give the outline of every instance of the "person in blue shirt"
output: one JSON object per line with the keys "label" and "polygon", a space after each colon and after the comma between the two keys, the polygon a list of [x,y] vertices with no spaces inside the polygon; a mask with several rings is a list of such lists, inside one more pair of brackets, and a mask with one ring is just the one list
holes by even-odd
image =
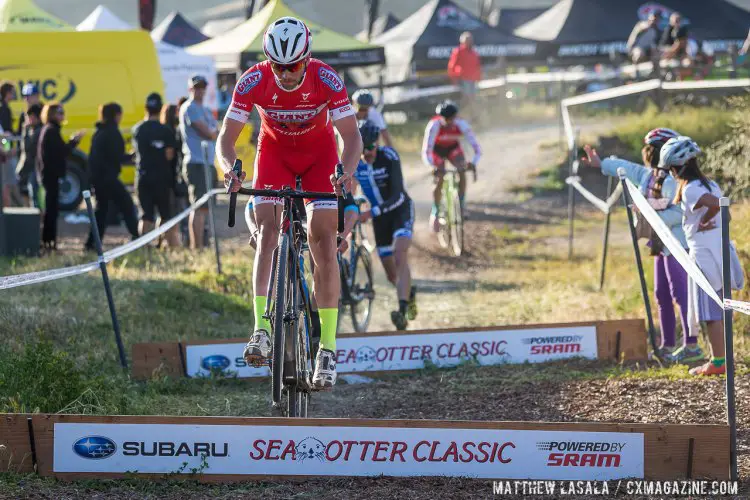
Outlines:
{"label": "person in blue shirt", "polygon": [[364,223],[372,218],[378,254],[389,281],[397,288],[399,308],[391,313],[392,322],[398,330],[405,330],[409,320],[413,320],[417,317],[416,289],[412,284],[410,267],[408,261],[408,252],[411,242],[414,220],[414,205],[405,188],[400,159],[398,153],[390,147],[378,145],[380,130],[371,120],[359,121],[359,128],[363,143],[363,153],[355,174],[362,191],[369,203],[370,209],[362,212],[359,219]]}
{"label": "person in blue shirt", "polygon": [[[648,245],[654,258],[654,287],[659,317],[662,339],[660,350],[664,359],[668,361],[686,363],[703,360],[703,353],[697,342],[697,336],[690,336],[688,316],[688,277],[684,268],[654,234],[649,240]],[[589,146],[584,147],[588,157],[582,161],[593,167],[601,169],[604,175],[617,176],[618,169],[623,168],[628,179],[637,186],[683,247],[688,248],[686,237],[682,225],[683,211],[680,206],[672,202],[677,192],[677,183],[667,170],[659,167],[660,152],[666,141],[680,134],[672,130],[664,128],[657,128],[649,132],[644,138],[644,145],[642,152],[644,166],[614,157],[601,160],[596,152]],[[676,320],[674,306],[675,301],[679,305],[683,332],[683,345],[676,350]],[[646,220],[641,220],[642,224],[647,224]]]}

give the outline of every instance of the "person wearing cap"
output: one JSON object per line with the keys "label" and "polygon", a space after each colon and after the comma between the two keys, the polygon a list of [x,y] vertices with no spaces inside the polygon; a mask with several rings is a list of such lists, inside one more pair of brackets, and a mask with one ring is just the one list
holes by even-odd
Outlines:
{"label": "person wearing cap", "polygon": [[[157,208],[161,222],[165,222],[173,216],[170,195],[173,183],[173,173],[171,163],[175,155],[176,140],[171,130],[160,122],[160,114],[163,104],[161,94],[153,93],[148,96],[145,105],[146,117],[132,129],[132,141],[137,171],[136,189],[142,212],[139,228],[141,236],[155,228],[155,212]],[[168,231],[166,237],[170,247],[180,246],[176,227]]]}
{"label": "person wearing cap", "polygon": [[22,87],[21,94],[25,104],[25,111],[22,111],[19,117],[18,125],[17,129],[18,135],[22,135],[23,126],[26,122],[26,117],[31,106],[37,104],[41,105],[40,94],[38,86],[34,83],[29,82]]}
{"label": "person wearing cap", "polygon": [[[209,176],[212,180],[216,177],[213,170],[214,156],[214,143],[218,134],[217,123],[210,110],[203,105],[208,83],[205,77],[201,75],[193,75],[189,81],[190,98],[181,107],[179,113],[179,127],[182,138],[183,172],[188,184],[190,202],[194,203],[200,198],[207,193],[212,186],[207,186],[205,169],[210,169]],[[194,249],[204,247],[204,233],[205,221],[208,209],[206,204],[190,213],[189,233],[190,247]],[[208,158],[204,160],[202,145],[203,140],[210,143],[208,150]]]}

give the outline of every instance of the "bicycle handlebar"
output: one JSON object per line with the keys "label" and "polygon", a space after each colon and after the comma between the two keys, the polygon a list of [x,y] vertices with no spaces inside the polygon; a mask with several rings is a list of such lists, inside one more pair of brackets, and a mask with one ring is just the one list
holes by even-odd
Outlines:
{"label": "bicycle handlebar", "polygon": [[[306,199],[338,199],[339,208],[343,206],[343,197],[338,197],[335,193],[331,193],[304,191],[298,191],[289,187],[279,190],[259,189],[241,188],[237,191],[232,191],[234,181],[231,181],[227,191],[230,194],[228,226],[234,228],[237,197],[238,194],[254,196],[261,196],[279,198]],[[338,210],[338,233],[344,232],[344,225],[343,210]],[[242,164],[241,160],[237,159],[234,164],[232,170],[239,179],[242,170]],[[339,164],[336,168],[336,179],[340,178],[343,174],[343,167]],[[343,186],[342,191],[346,194]]]}

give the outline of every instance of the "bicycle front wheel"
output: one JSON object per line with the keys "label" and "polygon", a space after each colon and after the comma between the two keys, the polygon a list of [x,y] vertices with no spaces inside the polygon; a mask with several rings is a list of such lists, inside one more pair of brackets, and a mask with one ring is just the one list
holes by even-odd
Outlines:
{"label": "bicycle front wheel", "polygon": [[352,324],[356,332],[361,333],[366,332],[370,321],[373,303],[375,294],[374,290],[372,264],[370,254],[364,246],[359,246],[355,254],[351,282],[350,294],[352,298],[350,309]]}
{"label": "bicycle front wheel", "polygon": [[285,329],[284,319],[288,304],[286,298],[287,280],[289,257],[289,234],[282,235],[280,244],[278,248],[276,270],[275,276],[276,280],[274,299],[274,309],[272,368],[272,397],[274,405],[280,405],[282,396],[284,365]]}
{"label": "bicycle front wheel", "polygon": [[452,250],[455,256],[461,256],[464,248],[464,232],[463,215],[459,197],[457,190],[453,190],[452,195],[453,195],[451,204],[452,212],[448,217],[451,221],[450,227],[451,237],[451,244]]}

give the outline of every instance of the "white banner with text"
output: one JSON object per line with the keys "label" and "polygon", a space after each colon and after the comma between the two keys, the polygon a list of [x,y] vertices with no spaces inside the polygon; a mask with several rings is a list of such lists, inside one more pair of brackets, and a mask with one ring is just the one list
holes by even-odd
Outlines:
{"label": "white banner with text", "polygon": [[[339,373],[372,372],[422,369],[430,365],[441,367],[454,366],[473,359],[481,365],[493,365],[506,363],[544,362],[577,357],[597,359],[597,341],[596,326],[589,326],[555,327],[534,329],[500,330],[354,337],[342,337],[337,340],[337,369]],[[242,356],[244,343],[187,345],[185,359],[187,375],[191,377],[207,376],[216,370],[244,378],[269,376],[268,368],[257,368],[247,365]]]}
{"label": "white banner with text", "polygon": [[55,473],[120,473],[133,472],[159,474],[180,473],[289,476],[454,476],[485,478],[569,480],[600,480],[644,477],[644,433],[634,433],[444,428],[363,427],[256,425],[231,425],[54,423],[54,469]]}

